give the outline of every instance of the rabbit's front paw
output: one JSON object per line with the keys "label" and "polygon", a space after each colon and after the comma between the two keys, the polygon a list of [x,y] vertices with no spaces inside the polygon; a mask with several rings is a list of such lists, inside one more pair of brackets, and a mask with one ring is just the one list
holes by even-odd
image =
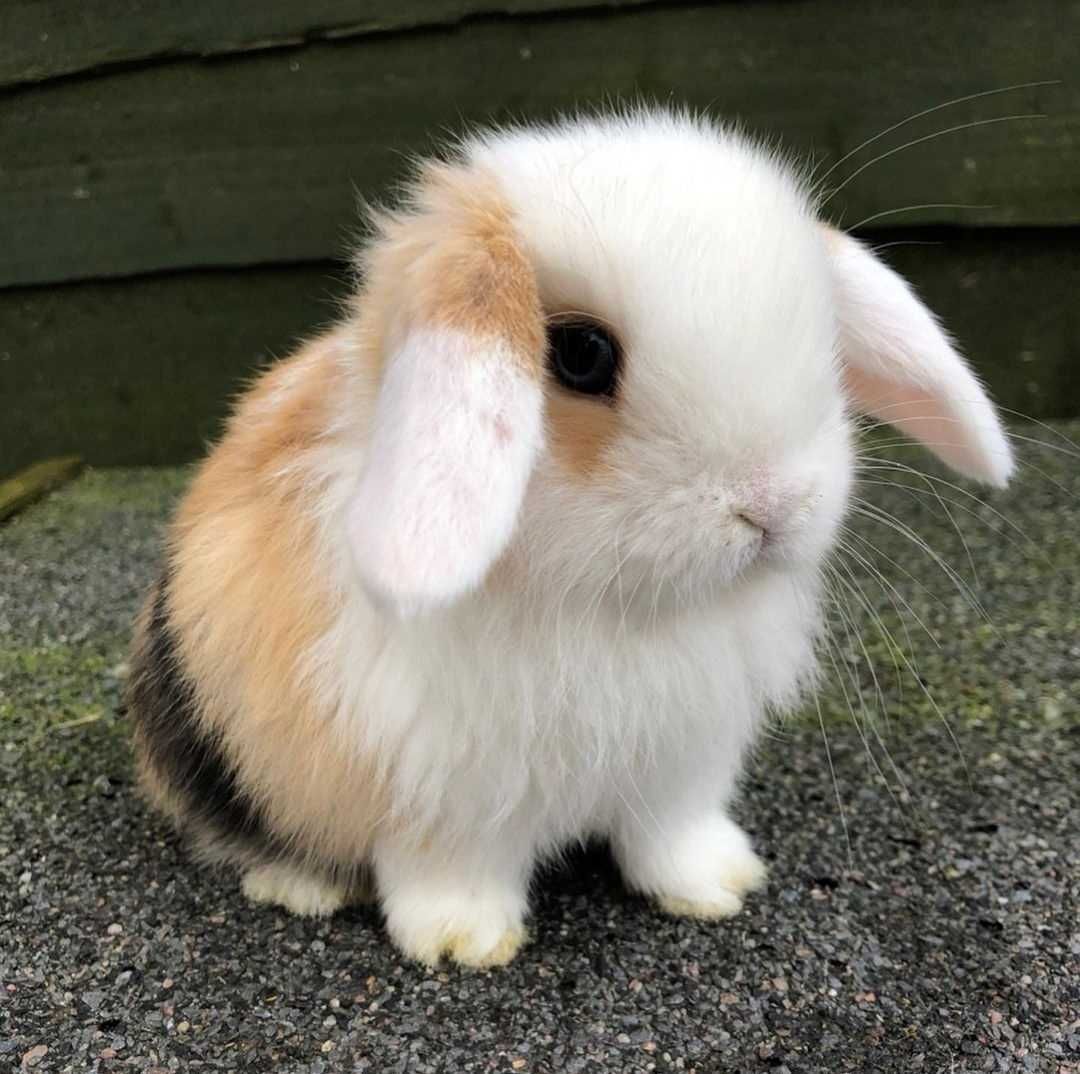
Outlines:
{"label": "rabbit's front paw", "polygon": [[514,853],[516,848],[510,840],[477,848],[458,848],[457,853],[440,852],[440,840],[432,838],[421,843],[388,841],[375,847],[375,876],[388,930],[396,945],[408,956],[432,967],[445,958],[462,966],[482,968],[504,965],[512,960],[527,938],[523,922],[527,909],[528,858]]}
{"label": "rabbit's front paw", "polygon": [[521,909],[514,900],[505,898],[496,892],[428,891],[405,897],[398,891],[386,900],[387,928],[397,945],[406,955],[430,966],[436,965],[444,958],[470,968],[485,968],[503,965],[512,960],[526,940]]}
{"label": "rabbit's front paw", "polygon": [[743,896],[763,886],[767,875],[766,867],[753,850],[745,833],[725,815],[718,813],[700,818],[672,833],[670,838],[641,838],[619,848],[620,862],[629,885],[654,899],[662,909],[674,915],[710,919],[733,916],[742,908]]}

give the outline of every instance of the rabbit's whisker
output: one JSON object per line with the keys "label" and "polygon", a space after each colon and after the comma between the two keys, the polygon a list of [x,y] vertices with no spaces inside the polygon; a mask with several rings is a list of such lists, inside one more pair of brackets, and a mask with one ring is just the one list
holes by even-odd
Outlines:
{"label": "rabbit's whisker", "polygon": [[913,147],[947,135],[965,130],[1011,121],[1048,118],[1045,113],[1019,113],[1010,115],[976,120],[946,128],[911,140],[877,155],[857,168],[849,174],[822,199],[822,207],[826,204],[867,169],[880,162],[903,151]]}
{"label": "rabbit's whisker", "polygon": [[1011,85],[960,96],[917,112],[895,123],[865,140],[834,162],[817,180],[821,183],[837,169],[864,149],[899,129],[921,118],[963,103],[1017,91],[1060,85],[1060,80],[1041,80]]}
{"label": "rabbit's whisker", "polygon": [[856,231],[870,223],[883,218],[909,212],[931,209],[984,210],[995,208],[991,205],[987,205],[956,203],[925,203],[904,206],[876,212],[849,226],[845,226],[845,230],[851,232]]}
{"label": "rabbit's whisker", "polygon": [[[874,725],[872,715],[866,703],[861,681],[853,664],[843,659],[843,652],[838,653],[839,645],[830,627],[830,644],[826,646],[826,653],[833,668],[854,726],[865,750],[888,793],[895,800],[890,782],[885,776],[865,732],[865,727]],[[865,662],[871,676],[880,711],[885,712],[884,696],[872,662],[861,637],[843,603],[833,594],[833,608],[839,619],[849,647],[854,637],[862,651]],[[859,710],[862,714],[862,721],[857,713],[840,668],[841,661],[845,664],[846,676],[850,679],[853,691],[858,700]]]}

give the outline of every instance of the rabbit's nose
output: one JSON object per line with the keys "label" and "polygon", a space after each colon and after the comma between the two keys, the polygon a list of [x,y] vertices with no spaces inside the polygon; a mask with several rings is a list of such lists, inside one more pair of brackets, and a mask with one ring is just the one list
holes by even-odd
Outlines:
{"label": "rabbit's nose", "polygon": [[734,500],[734,512],[739,519],[767,534],[776,527],[783,512],[782,503],[783,497],[777,487],[776,481],[772,474],[765,471],[756,471],[750,474],[738,490]]}
{"label": "rabbit's nose", "polygon": [[761,471],[753,473],[741,488],[735,502],[735,515],[744,522],[762,531],[767,537],[797,525],[799,518],[806,513],[817,493],[813,488],[782,481],[769,473]]}
{"label": "rabbit's nose", "polygon": [[736,512],[736,517],[751,526],[761,530],[767,534],[775,525],[773,512],[761,510],[758,506],[742,506]]}

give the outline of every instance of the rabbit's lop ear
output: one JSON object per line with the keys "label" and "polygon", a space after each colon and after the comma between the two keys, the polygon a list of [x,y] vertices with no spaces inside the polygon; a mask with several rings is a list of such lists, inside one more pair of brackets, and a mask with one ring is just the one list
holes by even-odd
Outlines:
{"label": "rabbit's lop ear", "polygon": [[824,230],[831,263],[845,380],[856,409],[883,420],[919,441],[961,474],[995,486],[1004,486],[1014,469],[1013,454],[993,406],[981,386],[934,317],[906,283],[859,242],[828,227]]}
{"label": "rabbit's lop ear", "polygon": [[360,302],[375,309],[382,375],[365,466],[348,515],[350,540],[361,577],[374,598],[404,616],[447,604],[479,585],[510,540],[542,437],[542,387],[546,343],[543,315],[532,270],[520,246],[508,211],[492,183],[454,165],[430,165],[424,170],[403,211],[378,217],[378,236],[360,256],[366,283]]}

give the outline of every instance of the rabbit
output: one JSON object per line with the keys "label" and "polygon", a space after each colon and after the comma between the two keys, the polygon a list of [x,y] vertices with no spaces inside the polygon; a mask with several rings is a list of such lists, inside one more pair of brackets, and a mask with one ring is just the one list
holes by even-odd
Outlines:
{"label": "rabbit", "polygon": [[525,942],[529,881],[537,863],[586,838],[606,838],[627,885],[669,913],[713,920],[736,914],[767,869],[728,810],[746,752],[769,714],[791,709],[814,687],[823,616],[823,572],[853,487],[855,424],[870,414],[920,441],[963,476],[1002,487],[1015,463],[987,393],[914,291],[863,244],[823,223],[806,175],[776,152],[715,121],[674,110],[640,109],[469,133],[451,148],[418,163],[395,208],[376,208],[356,262],[358,282],[337,323],[261,374],[237,403],[222,437],[197,471],[167,533],[164,567],[136,623],[129,697],[141,785],[207,860],[238,865],[247,898],[321,916],[373,890],[392,940],[409,959],[484,968],[509,962]]}

